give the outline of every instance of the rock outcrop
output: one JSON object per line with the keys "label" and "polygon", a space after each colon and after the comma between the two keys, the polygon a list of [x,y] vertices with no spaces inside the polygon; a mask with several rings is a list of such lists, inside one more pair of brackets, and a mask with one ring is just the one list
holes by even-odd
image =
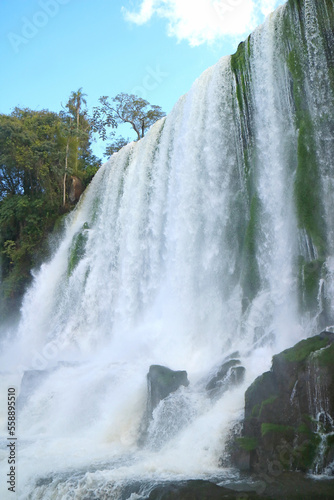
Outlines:
{"label": "rock outcrop", "polygon": [[147,376],[148,386],[148,413],[151,414],[160,401],[176,390],[181,386],[187,387],[189,384],[186,371],[174,371],[166,367],[158,365],[151,365]]}
{"label": "rock outcrop", "polygon": [[71,185],[69,195],[69,199],[72,204],[77,203],[80,197],[84,190],[84,186],[81,180],[76,176],[71,176]]}
{"label": "rock outcrop", "polygon": [[51,372],[50,370],[28,370],[24,372],[21,383],[19,394],[17,401],[17,407],[20,411],[29,399],[34,393],[43,383],[49,376]]}
{"label": "rock outcrop", "polygon": [[245,416],[241,437],[235,439],[234,446],[231,456],[235,465],[245,467],[245,456],[251,471],[266,471],[275,464],[276,469],[285,470],[311,471],[317,474],[325,472],[334,475],[334,333],[322,332],[321,334],[303,341],[273,357],[272,369],[256,379],[245,393]]}
{"label": "rock outcrop", "polygon": [[220,486],[208,481],[198,480],[191,480],[177,483],[167,483],[156,486],[150,494],[147,500],[249,500],[259,500],[270,500],[270,497],[259,495],[255,492],[251,491],[244,492],[240,491],[235,491],[226,487]]}
{"label": "rock outcrop", "polygon": [[219,397],[232,386],[236,386],[240,384],[244,381],[245,369],[241,364],[241,362],[237,359],[232,359],[223,363],[218,370],[215,375],[211,379],[206,386],[206,388],[211,398]]}

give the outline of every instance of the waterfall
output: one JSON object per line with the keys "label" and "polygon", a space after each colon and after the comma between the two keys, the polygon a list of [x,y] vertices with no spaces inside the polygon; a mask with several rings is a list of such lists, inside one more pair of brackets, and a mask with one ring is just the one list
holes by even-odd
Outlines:
{"label": "waterfall", "polygon": [[[318,359],[316,355],[312,355],[308,365],[307,389],[308,395],[308,401],[311,414],[313,418],[316,436],[319,442],[317,451],[313,465],[313,473],[317,475],[326,474],[327,470],[326,463],[326,456],[328,453],[328,441],[334,437],[334,420],[330,413],[330,409],[329,398],[330,390],[326,376],[321,375]],[[328,472],[332,468],[328,465]]]}
{"label": "waterfall", "polygon": [[[290,1],[275,11],[239,48],[233,57],[225,57],[199,77],[187,95],[180,98],[169,115],[155,124],[143,140],[128,145],[114,155],[97,173],[76,209],[67,219],[63,237],[51,260],[42,265],[24,299],[17,334],[1,342],[1,397],[7,397],[8,386],[17,387],[19,411],[18,499],[39,499],[82,498],[109,491],[109,498],[121,499],[126,485],[140,480],[143,490],[156,481],[170,479],[231,477],[232,471],[218,467],[230,428],[242,417],[245,390],[255,377],[270,367],[272,355],[334,322],[334,178],[333,63],[333,4],[326,0]],[[190,383],[163,400],[154,411],[144,446],[139,444],[146,403],[146,375],[151,364],[160,364],[175,370],[186,370]],[[210,377],[233,352],[247,370],[243,384],[225,391],[220,398],[210,398],[205,388]],[[6,414],[0,414],[2,442],[7,438]],[[7,467],[5,448],[0,473],[2,478]],[[0,486],[0,498],[9,498],[6,485]]]}

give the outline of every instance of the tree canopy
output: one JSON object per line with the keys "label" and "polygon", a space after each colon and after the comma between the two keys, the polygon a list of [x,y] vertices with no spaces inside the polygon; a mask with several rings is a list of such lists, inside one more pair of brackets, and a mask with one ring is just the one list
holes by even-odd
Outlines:
{"label": "tree canopy", "polygon": [[[153,106],[143,99],[130,94],[119,94],[110,101],[105,97],[100,98],[101,106],[94,108],[93,118],[88,115],[86,96],[80,87],[79,90],[71,92],[67,102],[58,113],[47,110],[36,111],[26,108],[15,108],[10,115],[0,114],[0,316],[17,309],[24,290],[31,279],[31,269],[37,266],[48,254],[47,236],[57,227],[65,214],[72,209],[82,190],[86,187],[101,164],[100,160],[92,154],[91,145],[96,131],[102,139],[108,138],[107,128],[116,129],[120,123],[129,123],[139,140],[154,122],[165,115],[159,106]],[[111,155],[130,141],[112,132],[114,140],[107,148],[107,154]]]}
{"label": "tree canopy", "polygon": [[[108,138],[107,128],[116,129],[119,124],[128,123],[136,134],[136,140],[143,138],[148,129],[158,120],[166,115],[160,106],[152,105],[147,101],[133,94],[121,93],[112,98],[105,96],[99,98],[100,106],[94,107],[93,112],[93,126],[95,130],[104,141]],[[107,147],[107,153],[115,152],[126,144],[129,141],[120,137]],[[114,137],[114,132],[111,132],[111,136]]]}
{"label": "tree canopy", "polygon": [[31,268],[38,264],[40,258],[45,258],[47,249],[46,238],[59,219],[72,208],[69,198],[71,187],[74,179],[80,179],[84,189],[102,162],[91,152],[92,128],[90,120],[83,107],[85,103],[81,90],[72,93],[64,110],[58,113],[46,110],[34,111],[27,108],[17,108],[9,115],[0,114],[0,278],[0,301],[4,310],[14,308],[31,276]]}

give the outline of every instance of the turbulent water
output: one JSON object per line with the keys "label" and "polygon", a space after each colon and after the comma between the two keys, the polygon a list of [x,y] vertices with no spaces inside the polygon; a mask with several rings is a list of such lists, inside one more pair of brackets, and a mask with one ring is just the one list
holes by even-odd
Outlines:
{"label": "turbulent water", "polygon": [[[21,320],[15,340],[11,337],[2,343],[0,420],[2,440],[0,498],[13,498],[2,480],[7,473],[7,387],[15,386],[18,394],[17,498],[42,499],[130,498],[132,484],[141,483],[131,498],[144,498],[154,482],[187,478],[215,478],[218,482],[232,476],[232,471],[219,467],[230,428],[242,417],[244,391],[256,376],[270,367],[272,354],[334,323],[334,269],[333,60],[333,2],[329,0],[291,1],[269,17],[238,50],[236,56],[224,58],[205,72],[166,118],[156,123],[145,138],[120,150],[99,170],[74,213],[68,218],[64,234],[52,259],[42,266],[24,300]],[[145,443],[141,439],[147,396],[146,375],[151,364],[161,364],[177,370],[187,370],[190,386],[183,387],[158,405],[150,422]],[[235,351],[247,371],[244,384],[212,400],[204,388],[219,365]]]}

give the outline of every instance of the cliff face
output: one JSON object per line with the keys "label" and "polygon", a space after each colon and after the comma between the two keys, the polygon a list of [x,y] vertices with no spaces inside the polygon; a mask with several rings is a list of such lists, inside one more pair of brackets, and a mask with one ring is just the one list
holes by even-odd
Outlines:
{"label": "cliff face", "polygon": [[[41,361],[50,374],[35,387],[35,375],[25,376],[35,392],[20,409],[20,435],[26,446],[19,470],[27,471],[20,496],[34,499],[66,496],[70,488],[74,495],[91,495],[92,475],[79,476],[74,467],[91,469],[92,456],[100,468],[107,453],[112,459],[113,489],[126,488],[126,478],[185,477],[216,477],[220,452],[243,403],[243,389],[231,392],[231,383],[242,383],[245,369],[251,366],[252,380],[264,370],[259,361],[259,348],[280,345],[289,346],[334,324],[334,85],[334,4],[332,0],[290,0],[267,19],[232,56],[223,58],[196,81],[189,93],[181,98],[167,117],[156,123],[142,140],[122,148],[98,172],[66,226],[64,236],[52,260],[43,265],[25,299],[18,333],[16,365],[36,370]],[[255,470],[273,468],[321,472],[333,461],[333,362],[332,335],[325,333],[275,357],[272,370],[256,381],[246,394],[246,417],[242,436],[236,441],[235,460]],[[141,423],[146,412],[145,376],[150,365],[150,395],[143,444]],[[62,470],[70,471],[65,480],[39,483],[35,488],[33,475],[42,474],[60,478]],[[178,376],[164,367],[187,369],[190,389],[175,390],[181,381],[186,385],[185,371]],[[2,369],[12,370],[12,345],[1,357]],[[101,496],[101,470],[96,476],[96,495]],[[48,459],[41,471],[40,442]],[[66,440],[65,452],[60,451],[58,438]],[[109,461],[104,472],[109,476]]]}
{"label": "cliff face", "polygon": [[234,461],[238,464],[243,456],[243,465],[255,471],[267,471],[273,462],[280,470],[292,470],[311,471],[317,474],[324,473],[334,474],[334,333],[323,332],[319,335],[302,341],[292,348],[274,356],[271,371],[265,373],[254,381],[245,393],[245,417],[241,439],[237,437]]}
{"label": "cliff face", "polygon": [[[231,61],[240,118],[240,132],[243,144],[244,166],[247,179],[247,192],[250,203],[249,222],[244,242],[244,273],[243,286],[245,303],[252,300],[261,287],[262,264],[256,249],[256,241],[259,236],[259,229],[264,197],[260,192],[258,169],[262,154],[257,144],[268,142],[272,149],[270,157],[266,158],[273,170],[281,171],[283,165],[287,172],[295,172],[291,181],[294,186],[293,200],[299,235],[298,259],[295,271],[298,277],[299,308],[317,314],[317,331],[332,323],[328,290],[324,280],[320,290],[320,281],[329,274],[325,259],[332,250],[333,223],[328,207],[327,195],[333,187],[328,168],[334,145],[333,140],[334,123],[331,111],[334,92],[334,63],[333,59],[334,35],[334,6],[332,0],[290,0],[277,13],[275,21],[276,36],[274,46],[269,37],[259,40],[259,32],[255,31],[245,42],[240,44]],[[264,64],[258,67],[254,64],[256,49],[263,43],[261,58],[265,59],[266,55],[271,52],[275,69],[271,75]],[[264,106],[258,119],[256,113],[260,108],[269,87],[277,90],[272,95],[273,110],[268,118]],[[273,115],[276,120],[276,134],[270,134]],[[269,176],[265,181],[269,192]],[[276,162],[275,153],[281,150]],[[263,97],[257,95],[260,88]]]}

